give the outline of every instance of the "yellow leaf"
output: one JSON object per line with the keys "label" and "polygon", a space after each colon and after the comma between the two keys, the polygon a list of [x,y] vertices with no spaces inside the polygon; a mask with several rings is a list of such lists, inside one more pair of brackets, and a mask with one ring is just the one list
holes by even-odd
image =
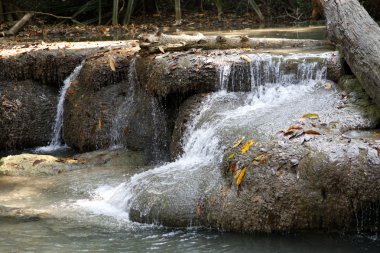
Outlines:
{"label": "yellow leaf", "polygon": [[247,168],[246,166],[245,168],[243,168],[239,175],[237,179],[236,184],[238,186],[241,184],[246,172]]}
{"label": "yellow leaf", "polygon": [[303,118],[318,119],[319,117],[319,115],[315,113],[310,113],[302,115]]}
{"label": "yellow leaf", "polygon": [[164,54],[165,52],[163,47],[162,46],[158,46],[158,48],[160,51],[160,52]]}
{"label": "yellow leaf", "polygon": [[241,151],[241,155],[242,154],[246,153],[249,149],[254,143],[254,140],[252,139],[250,140],[248,140],[243,147]]}
{"label": "yellow leaf", "polygon": [[102,122],[100,118],[98,121],[98,129],[102,129]]}
{"label": "yellow leaf", "polygon": [[235,157],[235,153],[233,153],[229,155],[228,158],[229,159],[231,159]]}
{"label": "yellow leaf", "polygon": [[113,58],[109,58],[109,64],[112,71],[115,72],[116,71],[115,62]]}
{"label": "yellow leaf", "polygon": [[235,148],[239,146],[245,138],[245,136],[242,136],[240,139],[233,144],[232,148]]}
{"label": "yellow leaf", "polygon": [[245,55],[240,55],[240,58],[248,62],[252,62],[252,59]]}
{"label": "yellow leaf", "polygon": [[326,82],[328,83],[325,83],[325,89],[331,89],[332,86],[330,82]]}

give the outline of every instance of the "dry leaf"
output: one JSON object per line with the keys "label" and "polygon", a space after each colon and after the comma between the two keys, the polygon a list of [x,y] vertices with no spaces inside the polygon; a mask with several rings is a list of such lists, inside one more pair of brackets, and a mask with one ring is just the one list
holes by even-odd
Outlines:
{"label": "dry leaf", "polygon": [[252,59],[245,55],[240,55],[240,58],[248,62],[252,62]]}
{"label": "dry leaf", "polygon": [[67,91],[67,94],[70,95],[74,94],[75,92],[75,91],[70,89],[70,90]]}
{"label": "dry leaf", "polygon": [[98,129],[102,129],[102,121],[100,118],[98,121]]}
{"label": "dry leaf", "polygon": [[293,125],[289,127],[288,130],[288,131],[293,130],[302,130],[302,126],[298,125]]}
{"label": "dry leaf", "polygon": [[240,169],[239,169],[235,172],[234,179],[238,179],[239,176],[242,170]]}
{"label": "dry leaf", "polygon": [[305,134],[316,135],[322,135],[320,133],[314,130],[307,130],[306,129]]}
{"label": "dry leaf", "polygon": [[254,159],[254,164],[256,165],[263,164],[267,163],[269,158],[267,155],[263,154],[262,154],[258,156]]}
{"label": "dry leaf", "polygon": [[234,173],[238,169],[237,162],[233,162],[233,164],[232,162],[228,169],[228,172]]}
{"label": "dry leaf", "polygon": [[241,172],[240,172],[236,182],[236,185],[239,186],[241,184],[246,172],[247,168],[248,167],[244,167]]}
{"label": "dry leaf", "polygon": [[69,86],[77,86],[78,82],[79,81],[75,80],[69,84],[71,85]]}
{"label": "dry leaf", "polygon": [[109,60],[109,64],[112,71],[115,72],[116,70],[115,62],[113,58],[110,57]]}
{"label": "dry leaf", "polygon": [[225,196],[226,195],[228,190],[230,189],[232,185],[232,181],[228,183],[223,189],[223,195]]}
{"label": "dry leaf", "polygon": [[163,47],[162,46],[158,46],[158,48],[160,51],[160,52],[164,54],[165,52]]}
{"label": "dry leaf", "polygon": [[239,146],[245,138],[245,136],[242,136],[240,139],[233,144],[232,148],[235,148]]}
{"label": "dry leaf", "polygon": [[252,139],[250,140],[248,140],[243,147],[241,151],[241,155],[242,154],[246,153],[249,149],[254,143],[254,140]]}
{"label": "dry leaf", "polygon": [[283,133],[285,135],[283,136],[288,136],[294,134],[294,131],[291,130]]}

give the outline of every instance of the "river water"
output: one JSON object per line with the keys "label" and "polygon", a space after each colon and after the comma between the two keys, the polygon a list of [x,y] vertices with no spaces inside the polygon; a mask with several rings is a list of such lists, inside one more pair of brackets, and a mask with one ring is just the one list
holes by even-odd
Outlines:
{"label": "river water", "polygon": [[[329,234],[319,233],[256,235],[249,235],[218,232],[192,227],[181,229],[173,229],[152,225],[147,225],[131,222],[126,214],[101,200],[96,201],[95,196],[100,192],[106,194],[108,190],[122,182],[138,171],[149,169],[139,165],[144,164],[144,155],[134,152],[128,152],[126,156],[130,162],[121,164],[115,164],[110,167],[100,167],[64,173],[55,177],[28,178],[18,177],[0,177],[0,203],[12,210],[7,211],[13,215],[3,215],[8,212],[3,210],[0,219],[0,252],[158,252],[288,252],[378,252],[380,242],[374,236]],[[89,209],[83,208],[87,204]]]}

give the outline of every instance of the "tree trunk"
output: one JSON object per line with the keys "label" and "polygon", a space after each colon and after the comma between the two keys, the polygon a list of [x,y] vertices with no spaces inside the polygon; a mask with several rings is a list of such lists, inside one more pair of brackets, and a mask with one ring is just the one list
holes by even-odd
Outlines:
{"label": "tree trunk", "polygon": [[339,49],[343,52],[344,57],[351,69],[372,99],[380,106],[380,26],[372,19],[364,8],[357,0],[321,0],[327,23],[328,34],[331,41],[335,43]]}
{"label": "tree trunk", "polygon": [[175,0],[175,8],[176,20],[175,25],[181,25],[182,21],[181,14],[181,9],[180,0]]}

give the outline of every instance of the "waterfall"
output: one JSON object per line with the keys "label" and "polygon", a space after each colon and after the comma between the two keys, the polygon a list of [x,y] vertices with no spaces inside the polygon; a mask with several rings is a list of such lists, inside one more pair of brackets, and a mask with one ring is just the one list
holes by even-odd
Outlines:
{"label": "waterfall", "polygon": [[122,103],[118,108],[115,116],[112,120],[112,123],[110,131],[111,147],[114,148],[119,148],[124,146],[123,141],[123,128],[128,124],[128,120],[132,111],[131,109],[135,102],[138,89],[137,90],[138,82],[136,70],[136,60],[137,59],[133,58],[130,63],[128,71],[128,85],[127,95],[125,99]]}
{"label": "waterfall", "polygon": [[80,72],[84,65],[85,61],[83,60],[80,65],[76,66],[72,73],[65,79],[59,93],[57,108],[55,119],[55,123],[54,125],[52,138],[48,146],[42,147],[36,149],[37,152],[50,152],[65,147],[65,145],[62,145],[61,140],[63,127],[64,105],[66,94],[72,82],[76,80],[80,73]]}
{"label": "waterfall", "polygon": [[[290,57],[263,55],[254,55],[251,61],[245,68],[227,63],[220,66],[218,76],[220,91],[210,94],[202,103],[199,110],[188,123],[183,139],[183,154],[174,161],[132,176],[129,181],[107,191],[106,197],[102,199],[106,203],[126,212],[133,210],[140,212],[140,217],[148,217],[159,220],[161,212],[166,212],[166,216],[175,217],[185,217],[189,220],[195,217],[194,208],[199,200],[210,192],[217,190],[221,177],[219,166],[223,158],[224,150],[238,137],[244,135],[248,138],[256,138],[256,132],[263,132],[274,133],[295,114],[304,109],[303,103],[310,104],[310,109],[318,108],[321,104],[326,107],[330,106],[328,98],[322,103],[313,103],[312,93],[322,87],[326,77],[326,67],[320,63],[304,61],[296,66],[293,71],[287,71],[283,66],[295,56]],[[243,87],[249,87],[249,92],[228,92],[238,90],[244,90]],[[245,75],[249,75],[247,79],[240,78]],[[272,110],[277,115],[272,115]]]}

